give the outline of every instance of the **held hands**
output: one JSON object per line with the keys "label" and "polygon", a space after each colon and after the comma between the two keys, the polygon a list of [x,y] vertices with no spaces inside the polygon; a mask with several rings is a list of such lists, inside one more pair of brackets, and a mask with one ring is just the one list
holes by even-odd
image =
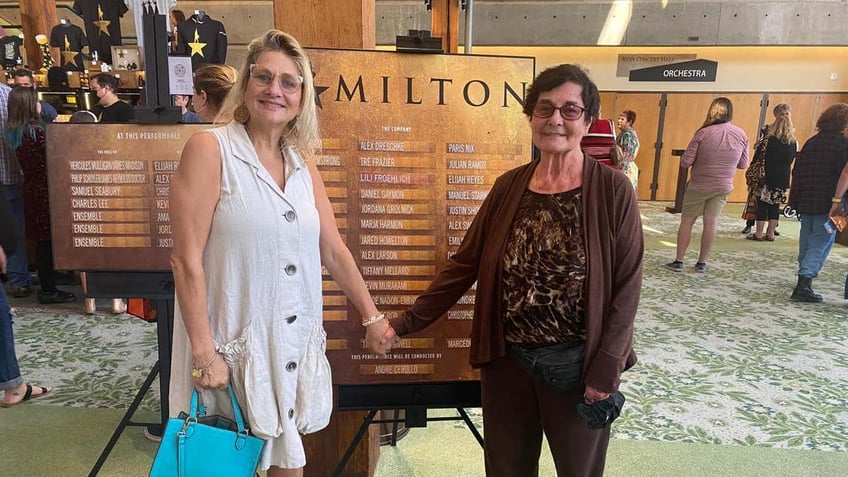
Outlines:
{"label": "held hands", "polygon": [[595,388],[587,384],[584,393],[584,400],[587,404],[591,404],[596,401],[600,401],[605,399],[609,397],[611,393],[606,393],[599,391]]}
{"label": "held hands", "polygon": [[394,330],[386,319],[383,319],[367,326],[365,340],[367,348],[373,353],[384,357],[393,347],[400,343],[401,339],[396,334]]}

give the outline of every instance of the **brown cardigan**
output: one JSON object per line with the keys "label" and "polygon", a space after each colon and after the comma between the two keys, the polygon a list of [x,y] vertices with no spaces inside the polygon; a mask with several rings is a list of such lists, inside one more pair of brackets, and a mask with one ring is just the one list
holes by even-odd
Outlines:
{"label": "brown cardigan", "polygon": [[[638,204],[632,185],[624,174],[584,156],[583,185],[583,226],[587,259],[586,300],[585,320],[587,335],[585,347],[584,382],[603,392],[612,392],[618,388],[621,373],[637,362],[632,347],[633,328],[641,290],[643,249],[643,235]],[[538,162],[532,162],[507,172],[498,178],[468,230],[457,252],[439,273],[428,288],[402,316],[392,319],[391,324],[399,336],[424,329],[445,314],[470,287],[477,281],[471,340],[470,359],[472,366],[478,367],[507,354],[502,324],[503,317],[502,260],[506,243],[518,205]]]}

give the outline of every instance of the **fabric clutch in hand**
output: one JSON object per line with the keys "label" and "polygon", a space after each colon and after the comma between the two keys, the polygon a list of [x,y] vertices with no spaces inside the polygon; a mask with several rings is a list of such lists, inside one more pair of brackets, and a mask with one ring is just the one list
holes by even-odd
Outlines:
{"label": "fabric clutch in hand", "polygon": [[196,388],[192,394],[189,412],[183,417],[169,419],[159,448],[153,462],[149,477],[254,477],[261,457],[265,441],[257,437],[250,435],[244,423],[240,409],[230,384],[228,390],[232,403],[236,429],[232,430],[228,419],[217,416],[205,417],[203,412],[198,413],[198,393]]}
{"label": "fabric clutch in hand", "polygon": [[593,404],[586,404],[580,401],[577,405],[577,411],[584,419],[590,429],[600,429],[612,423],[620,414],[625,401],[624,395],[617,391],[604,400],[595,401]]}

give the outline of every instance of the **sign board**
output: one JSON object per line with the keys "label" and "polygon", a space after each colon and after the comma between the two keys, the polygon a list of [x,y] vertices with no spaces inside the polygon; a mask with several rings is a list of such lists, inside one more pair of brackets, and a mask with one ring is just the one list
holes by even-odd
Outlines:
{"label": "sign board", "polygon": [[173,95],[185,95],[189,96],[194,95],[194,91],[191,58],[187,57],[168,56],[168,66],[170,93]]}
{"label": "sign board", "polygon": [[[388,316],[397,316],[417,298],[456,249],[491,186],[501,173],[531,160],[531,134],[527,118],[522,113],[523,98],[534,74],[534,59],[459,55],[413,54],[373,51],[309,50],[318,96],[324,153],[317,160],[337,216],[337,220],[378,308]],[[357,311],[329,277],[325,275],[325,328],[328,334],[328,354],[336,384],[417,381],[450,381],[477,378],[468,361],[474,290],[470,290],[440,322],[403,340],[385,359],[370,354],[364,346],[364,332]]]}
{"label": "sign board", "polygon": [[697,58],[697,54],[641,54],[637,53],[633,54],[618,54],[616,77],[629,77],[630,71],[638,69],[642,69],[654,66],[664,65],[682,61],[693,60]]}
{"label": "sign board", "polygon": [[629,81],[672,82],[716,82],[718,62],[714,61],[702,59],[657,66],[630,71]]}
{"label": "sign board", "polygon": [[169,209],[170,183],[186,141],[195,132],[205,129],[209,125],[73,124],[49,124],[48,129],[48,168],[54,257],[56,269],[96,271],[169,271],[172,242]]}
{"label": "sign board", "polygon": [[[340,228],[380,311],[396,317],[414,301],[455,251],[497,176],[531,160],[531,134],[527,118],[522,113],[523,99],[535,73],[533,58],[406,54],[391,52],[310,49],[324,150],[314,159],[319,167]],[[78,125],[49,125],[48,152],[55,263],[61,269],[125,271],[168,271],[172,241],[168,204],[169,184],[188,136],[209,125]],[[366,352],[361,317],[330,276],[323,277],[325,328],[328,334],[328,352],[336,384],[477,380],[468,360],[475,290],[471,289],[439,323],[405,340],[386,359]]]}

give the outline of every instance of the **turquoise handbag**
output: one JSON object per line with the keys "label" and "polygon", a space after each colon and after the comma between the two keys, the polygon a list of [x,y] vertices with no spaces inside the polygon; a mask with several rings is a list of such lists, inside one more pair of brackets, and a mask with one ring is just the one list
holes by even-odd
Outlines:
{"label": "turquoise handbag", "polygon": [[184,418],[171,418],[168,422],[160,445],[150,470],[149,477],[254,477],[261,456],[265,441],[249,434],[245,427],[241,412],[230,384],[228,390],[232,403],[237,430],[228,430],[227,421],[216,416],[214,420],[218,424],[208,425],[203,423],[205,411],[198,417],[198,393],[196,388],[193,392],[188,416]]}

